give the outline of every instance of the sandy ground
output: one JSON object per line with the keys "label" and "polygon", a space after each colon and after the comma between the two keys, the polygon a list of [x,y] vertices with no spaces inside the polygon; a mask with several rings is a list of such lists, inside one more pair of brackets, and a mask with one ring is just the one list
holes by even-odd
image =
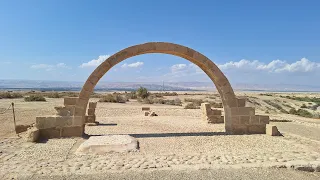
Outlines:
{"label": "sandy ground", "polygon": [[[209,179],[216,178],[230,179],[239,172],[239,179],[253,179],[257,175],[263,179],[273,175],[276,180],[278,174],[282,174],[288,179],[319,179],[319,173],[306,174],[301,172],[273,169],[269,167],[293,167],[298,170],[300,166],[320,164],[320,120],[300,117],[292,115],[282,114],[269,107],[271,119],[281,119],[288,120],[292,122],[270,122],[278,126],[284,137],[273,137],[265,135],[225,135],[223,124],[207,124],[200,119],[202,112],[198,109],[184,109],[180,106],[160,105],[142,105],[134,100],[124,104],[112,103],[98,103],[96,113],[100,126],[86,126],[86,133],[90,135],[119,134],[128,134],[134,137],[139,141],[140,151],[128,153],[111,153],[103,156],[93,155],[74,155],[76,150],[85,139],[80,138],[52,139],[42,143],[27,143],[24,139],[14,136],[11,111],[0,115],[2,126],[0,126],[0,179],[18,178],[33,179],[37,178],[70,179],[84,179],[88,177],[122,179],[130,174],[138,179],[156,179],[166,175],[164,179],[183,179],[187,177],[191,179]],[[54,106],[60,106],[64,103],[62,99],[47,99],[49,102],[25,102],[21,99],[14,99],[18,124],[26,124],[35,123],[35,116],[46,115],[51,115],[55,113]],[[262,105],[257,107],[257,114],[265,114],[267,105],[263,104],[263,99],[270,99],[276,102],[281,100],[294,106],[298,107],[303,103],[278,97],[262,96],[257,93],[242,92],[237,95],[247,96]],[[152,117],[145,117],[141,111],[141,106],[149,106],[160,116]],[[196,98],[209,99],[208,95],[179,95],[179,99],[190,98]],[[0,108],[4,108],[9,105],[12,100],[0,99]],[[91,102],[99,99],[90,99]],[[303,96],[307,94],[295,94]],[[123,175],[118,174],[119,170]],[[218,96],[215,100],[219,100]]]}

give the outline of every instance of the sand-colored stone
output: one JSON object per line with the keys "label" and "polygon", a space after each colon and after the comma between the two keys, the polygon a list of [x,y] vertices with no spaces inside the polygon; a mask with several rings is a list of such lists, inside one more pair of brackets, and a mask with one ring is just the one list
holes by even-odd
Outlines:
{"label": "sand-colored stone", "polygon": [[81,126],[74,126],[72,127],[66,127],[62,128],[61,133],[61,137],[79,137],[83,135],[83,127]]}
{"label": "sand-colored stone", "polygon": [[268,124],[266,126],[266,134],[272,136],[280,136],[281,134],[278,129],[277,126]]}
{"label": "sand-colored stone", "polygon": [[44,139],[59,138],[61,137],[61,129],[58,129],[54,127],[53,128],[43,129],[39,129],[39,139]]}
{"label": "sand-colored stone", "polygon": [[89,109],[95,109],[97,106],[97,102],[89,102]]}
{"label": "sand-colored stone", "polygon": [[78,98],[79,97],[65,97],[64,100],[64,104],[65,106],[72,105],[76,105]]}
{"label": "sand-colored stone", "polygon": [[148,116],[150,112],[149,111],[145,111],[144,114],[146,116]]}
{"label": "sand-colored stone", "polygon": [[76,154],[97,154],[101,155],[112,152],[119,152],[123,153],[124,152],[137,151],[138,149],[138,141],[134,138],[128,135],[106,135],[104,136],[93,136],[80,145],[81,146],[77,149]]}
{"label": "sand-colored stone", "polygon": [[28,129],[25,137],[27,142],[37,142],[39,138],[40,134],[39,129],[36,128],[36,127],[32,127]]}
{"label": "sand-colored stone", "polygon": [[150,111],[150,107],[142,107],[142,111]]}
{"label": "sand-colored stone", "polygon": [[73,106],[67,105],[69,106],[59,106],[55,107],[55,109],[57,112],[56,116],[57,115],[62,116],[72,116],[74,113],[74,106]]}
{"label": "sand-colored stone", "polygon": [[88,115],[95,115],[95,109],[91,108],[89,108],[88,111]]}

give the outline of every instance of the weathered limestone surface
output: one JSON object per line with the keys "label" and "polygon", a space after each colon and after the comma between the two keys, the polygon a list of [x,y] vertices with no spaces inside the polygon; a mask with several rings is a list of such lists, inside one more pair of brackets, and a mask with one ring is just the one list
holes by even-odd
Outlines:
{"label": "weathered limestone surface", "polygon": [[266,125],[266,134],[272,136],[281,136],[281,134],[278,130],[278,129],[275,125],[271,125],[270,124]]}
{"label": "weathered limestone surface", "polygon": [[39,129],[36,128],[36,127],[32,127],[28,129],[26,134],[26,138],[25,136],[27,142],[34,142],[38,141],[40,134]]}
{"label": "weathered limestone surface", "polygon": [[128,135],[107,135],[105,136],[93,136],[80,145],[81,146],[77,149],[76,154],[98,154],[100,155],[112,152],[124,152],[137,151],[138,149],[138,141],[134,138]]}
{"label": "weathered limestone surface", "polygon": [[95,109],[97,106],[97,102],[89,102],[89,107],[87,113],[87,115],[85,117],[85,123],[96,123],[96,120]]}

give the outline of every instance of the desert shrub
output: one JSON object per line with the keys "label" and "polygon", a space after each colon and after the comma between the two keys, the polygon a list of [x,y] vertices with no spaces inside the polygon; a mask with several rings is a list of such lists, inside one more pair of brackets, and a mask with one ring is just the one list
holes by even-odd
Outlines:
{"label": "desert shrub", "polygon": [[123,103],[127,102],[127,98],[122,95],[118,94],[108,94],[104,96],[102,96],[99,100],[99,102],[104,102],[119,103]]}
{"label": "desert shrub", "polygon": [[295,110],[293,107],[292,109],[290,109],[289,113],[292,114],[300,116],[309,118],[313,118],[314,116],[315,115],[306,110],[302,109]]}
{"label": "desert shrub", "polygon": [[294,108],[293,107],[287,104],[283,104],[283,106],[290,108]]}
{"label": "desert shrub", "polygon": [[157,98],[153,96],[149,96],[148,98],[143,98],[145,99],[139,98],[138,101],[144,104],[163,104],[170,105],[181,106],[182,104],[181,100],[179,98],[173,99],[175,100],[170,100],[162,98]]}
{"label": "desert shrub", "polygon": [[23,95],[20,93],[6,92],[0,92],[0,99],[8,99],[19,98],[23,98]]}
{"label": "desert shrub", "polygon": [[61,95],[57,92],[53,92],[46,95],[48,96],[46,97],[51,98],[60,98],[63,96]]}
{"label": "desert shrub", "polygon": [[46,101],[45,97],[41,95],[37,94],[33,95],[32,95],[25,97],[24,96],[24,100],[27,102],[34,101]]}
{"label": "desert shrub", "polygon": [[137,92],[133,91],[129,93],[125,93],[125,94],[128,99],[137,99],[138,98],[136,93]]}
{"label": "desert shrub", "polygon": [[79,95],[79,93],[77,92],[62,92],[62,97],[78,97]]}
{"label": "desert shrub", "polygon": [[150,94],[146,88],[142,87],[140,87],[136,92],[137,96],[143,99],[147,98],[147,96],[148,98]]}
{"label": "desert shrub", "polygon": [[183,108],[186,109],[200,109],[199,105],[198,107],[197,104],[192,102],[193,103],[189,103]]}
{"label": "desert shrub", "polygon": [[313,105],[308,108],[315,111],[316,109],[317,111],[317,109],[320,105],[318,104],[314,105]]}
{"label": "desert shrub", "polygon": [[154,103],[154,99],[151,97],[147,97],[149,98],[145,98],[141,99],[143,98],[138,98],[138,101],[144,104],[153,104]]}
{"label": "desert shrub", "polygon": [[155,97],[172,96],[178,96],[178,93],[174,92],[163,92],[165,93],[162,92],[160,93],[153,93],[151,94],[156,96]]}
{"label": "desert shrub", "polygon": [[267,114],[269,114],[269,111],[267,110],[264,112]]}
{"label": "desert shrub", "polygon": [[282,106],[269,100],[263,100],[264,102],[273,107],[277,109],[282,113],[288,114],[288,113],[284,108],[283,110]]}
{"label": "desert shrub", "polygon": [[262,93],[258,95],[265,96],[274,96],[272,94],[266,93]]}
{"label": "desert shrub", "polygon": [[196,105],[196,106],[200,106],[201,104],[201,103],[205,102],[201,99],[195,99],[189,98],[185,98],[184,101],[186,102],[190,102]]}
{"label": "desert shrub", "polygon": [[286,114],[290,113],[289,112],[283,109],[281,109],[280,112]]}
{"label": "desert shrub", "polygon": [[299,108],[306,108],[308,107],[304,104]]}
{"label": "desert shrub", "polygon": [[301,101],[309,102],[313,102],[320,105],[320,98],[312,97],[313,98],[309,97],[305,96],[306,97],[299,97],[291,96],[293,97],[289,96],[280,96],[280,97],[294,100]]}

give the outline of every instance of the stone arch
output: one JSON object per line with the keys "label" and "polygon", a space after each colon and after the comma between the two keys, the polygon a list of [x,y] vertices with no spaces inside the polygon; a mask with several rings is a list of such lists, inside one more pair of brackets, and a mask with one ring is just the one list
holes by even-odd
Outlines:
{"label": "stone arch", "polygon": [[81,91],[78,99],[76,103],[75,112],[74,116],[85,116],[86,110],[90,95],[93,91],[95,86],[107,71],[117,64],[131,57],[143,54],[156,53],[170,54],[176,56],[186,59],[193,63],[202,69],[209,77],[215,85],[221,97],[221,98],[225,113],[224,120],[225,118],[225,126],[226,132],[234,132],[232,125],[233,125],[232,121],[233,111],[239,111],[233,108],[244,106],[245,105],[240,105],[228,80],[224,74],[221,71],[212,61],[202,54],[190,48],[181,45],[165,42],[147,42],[149,43],[140,44],[129,47],[118,52],[108,58],[96,68],[88,78],[83,87]]}

